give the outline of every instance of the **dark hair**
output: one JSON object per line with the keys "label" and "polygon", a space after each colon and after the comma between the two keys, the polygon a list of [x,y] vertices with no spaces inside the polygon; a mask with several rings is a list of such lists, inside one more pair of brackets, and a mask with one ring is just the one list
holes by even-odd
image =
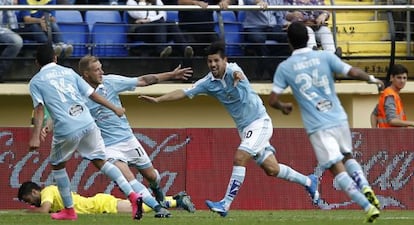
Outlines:
{"label": "dark hair", "polygon": [[207,55],[218,54],[223,58],[226,57],[225,47],[225,43],[222,41],[218,41],[211,43],[211,44],[207,49],[206,51]]}
{"label": "dark hair", "polygon": [[41,187],[37,184],[33,182],[29,181],[26,182],[25,182],[19,187],[18,192],[18,199],[21,201],[23,201],[23,197],[31,193],[33,189],[41,191]]}
{"label": "dark hair", "polygon": [[309,39],[308,32],[306,26],[302,23],[304,22],[294,22],[289,25],[287,32],[289,42],[293,48],[293,49],[297,49],[306,47]]}
{"label": "dark hair", "polygon": [[405,73],[407,73],[408,76],[408,69],[404,66],[400,64],[394,64],[390,69],[390,75],[393,76]]}
{"label": "dark hair", "polygon": [[54,62],[55,57],[55,53],[54,51],[51,43],[47,43],[43,45],[42,45],[37,48],[36,57],[36,59],[37,63],[41,66],[43,66],[49,63]]}

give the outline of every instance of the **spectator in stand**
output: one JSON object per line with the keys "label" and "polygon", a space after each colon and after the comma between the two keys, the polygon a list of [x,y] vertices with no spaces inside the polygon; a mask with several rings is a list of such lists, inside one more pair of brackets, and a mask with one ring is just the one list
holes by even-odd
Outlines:
{"label": "spectator in stand", "polygon": [[[184,36],[181,32],[176,24],[168,23],[166,21],[166,11],[128,11],[129,18],[130,28],[131,39],[135,41],[143,41],[149,43],[154,43],[157,54],[161,57],[167,57],[171,55],[173,51],[173,47],[168,44],[168,33],[172,34],[173,41],[177,44],[177,48],[186,58],[192,57],[194,53],[192,47],[187,45],[187,42]],[[126,4],[132,6],[143,5],[164,5],[161,0],[128,0]],[[150,46],[150,50],[154,48],[154,46]]]}
{"label": "spectator in stand", "polygon": [[[4,82],[4,77],[11,67],[12,62],[11,59],[17,56],[21,49],[23,45],[23,41],[21,37],[11,29],[17,29],[18,27],[17,19],[14,10],[0,10],[0,18],[4,18],[1,22],[0,31],[0,42],[1,52],[0,57],[6,59],[0,59],[0,83]],[[12,5],[17,2],[17,0],[13,1],[14,0],[0,0],[0,5]]]}
{"label": "spectator in stand", "polygon": [[[301,11],[291,11],[286,14],[286,20],[290,22],[299,21],[303,21],[307,28],[309,37],[308,46],[313,49],[317,49],[318,45],[317,43],[319,42],[324,50],[334,53],[336,52],[335,44],[332,32],[327,26],[327,21],[330,16],[329,12],[325,10],[321,10],[307,11],[299,10]],[[306,5],[325,5],[324,0],[287,0],[288,5],[299,5],[297,6]],[[340,56],[340,49],[338,48],[337,56]]]}
{"label": "spectator in stand", "polygon": [[[290,49],[288,45],[287,36],[284,29],[287,24],[285,20],[285,11],[255,10],[245,11],[244,20],[242,21],[244,30],[243,31],[246,44],[245,49],[245,55],[261,57],[256,62],[257,66],[254,73],[256,77],[251,77],[251,79],[266,80],[271,80],[277,64],[285,58],[290,54]],[[269,5],[283,5],[283,0],[238,0],[243,2],[238,4],[251,5],[257,5],[266,10]]]}
{"label": "spectator in stand", "polygon": [[[217,41],[219,38],[217,34],[214,29],[214,24],[213,11],[199,10],[195,11],[179,11],[179,16],[180,26],[181,30],[185,33],[188,40],[194,48],[195,55],[201,56],[205,56],[206,54],[205,50],[211,43]],[[210,5],[214,5],[218,4],[221,9],[226,9],[231,4],[231,0],[178,0],[178,5],[196,5],[202,8],[206,8]]]}
{"label": "spectator in stand", "polygon": [[[42,44],[46,43],[50,41],[53,43],[53,48],[57,56],[61,56],[68,57],[72,55],[73,50],[73,46],[69,44],[64,44],[62,36],[56,20],[54,11],[34,10],[23,10],[18,12],[18,20],[22,26],[19,30],[21,33],[23,38],[35,41]],[[45,0],[41,1],[23,0],[18,0],[20,5],[56,5],[56,0]],[[52,32],[51,39],[49,41],[48,33],[48,28]]]}
{"label": "spectator in stand", "polygon": [[[408,14],[410,17],[411,41],[412,39],[413,41],[413,36],[412,36],[414,29],[414,17],[413,19],[414,14],[410,11],[409,10],[405,11],[393,11],[392,14],[394,21],[395,31],[395,35],[396,41],[402,41],[407,40],[407,35],[410,35],[410,34],[407,34],[407,18]],[[414,1],[412,0],[387,0],[386,3],[392,5],[413,5]]]}
{"label": "spectator in stand", "polygon": [[[277,55],[278,56],[288,56],[290,52],[287,40],[287,36],[284,29],[287,24],[285,17],[286,11],[253,10],[249,11],[245,11],[245,17],[243,24],[245,35],[245,41],[253,44],[246,46],[246,55],[265,56]],[[283,0],[244,0],[244,5],[259,5],[261,8],[266,9],[268,5],[282,5],[284,4]],[[277,42],[277,45],[266,45],[266,40],[272,40]]]}
{"label": "spectator in stand", "polygon": [[408,76],[408,72],[407,68],[400,64],[396,64],[391,67],[390,72],[390,79],[391,85],[384,90],[381,94],[379,98],[379,102],[375,108],[371,115],[371,128],[405,127],[414,127],[414,121],[408,121],[405,114],[403,104],[399,94],[401,90],[405,87],[407,80]]}

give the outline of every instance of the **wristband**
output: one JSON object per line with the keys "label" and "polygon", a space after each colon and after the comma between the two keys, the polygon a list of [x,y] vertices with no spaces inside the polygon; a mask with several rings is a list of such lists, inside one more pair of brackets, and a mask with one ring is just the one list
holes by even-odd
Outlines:
{"label": "wristband", "polygon": [[375,83],[377,80],[374,75],[369,75],[369,77],[368,82]]}

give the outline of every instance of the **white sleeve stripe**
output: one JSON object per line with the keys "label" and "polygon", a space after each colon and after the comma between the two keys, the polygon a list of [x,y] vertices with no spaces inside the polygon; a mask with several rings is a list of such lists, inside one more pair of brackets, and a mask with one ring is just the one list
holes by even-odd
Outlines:
{"label": "white sleeve stripe", "polygon": [[95,90],[91,87],[90,87],[87,92],[87,94],[88,98],[91,94],[92,96],[92,94],[94,91]]}
{"label": "white sleeve stripe", "polygon": [[348,72],[351,70],[352,66],[347,64],[348,65],[344,66],[342,73],[345,77],[348,77]]}
{"label": "white sleeve stripe", "polygon": [[272,93],[273,92],[277,94],[282,94],[284,90],[284,88],[281,88],[277,86],[273,85],[272,89]]}

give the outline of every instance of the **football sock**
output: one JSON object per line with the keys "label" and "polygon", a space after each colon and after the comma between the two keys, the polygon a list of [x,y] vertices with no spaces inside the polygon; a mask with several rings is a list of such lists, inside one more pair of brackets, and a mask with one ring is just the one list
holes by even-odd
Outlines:
{"label": "football sock", "polygon": [[[166,195],[165,200],[163,203],[165,208],[176,208],[177,206],[177,201],[171,196],[167,196]],[[152,208],[146,204],[144,204],[142,205],[143,209],[143,212],[146,213],[153,211],[156,211],[154,210],[156,209]]]}
{"label": "football sock", "polygon": [[310,184],[310,182],[306,182],[310,179],[308,177],[296,171],[290,167],[286,165],[282,164],[279,164],[279,168],[280,168],[279,172],[277,175],[277,177],[283,179],[293,182],[298,183],[304,186],[309,186]]}
{"label": "football sock", "polygon": [[71,186],[69,178],[65,168],[58,170],[52,170],[52,173],[57,185],[60,194],[65,208],[72,208],[73,206],[73,201],[71,193]]}
{"label": "football sock", "polygon": [[129,196],[133,191],[131,186],[122,174],[120,170],[115,166],[112,164],[108,162],[105,162],[101,169],[101,172],[109,177],[112,181],[116,182],[116,183],[126,196]]}
{"label": "football sock", "polygon": [[370,186],[362,170],[362,168],[358,162],[354,159],[349,159],[345,162],[345,166],[348,173],[350,175],[357,185],[359,189],[362,189],[363,187]]}
{"label": "football sock", "polygon": [[334,178],[335,180],[343,191],[355,202],[365,210],[369,210],[370,204],[366,197],[360,192],[356,186],[355,182],[352,179],[346,172],[341,172]]}
{"label": "football sock", "polygon": [[153,209],[157,206],[159,205],[159,204],[144,185],[136,180],[135,178],[134,180],[133,180],[129,182],[134,192],[138,193],[142,195],[142,199],[144,203]]}
{"label": "football sock", "polygon": [[227,210],[229,209],[232,202],[236,196],[240,188],[244,181],[246,170],[246,168],[242,166],[233,166],[233,169],[229,184],[228,185],[225,196],[223,200],[224,202],[224,206]]}
{"label": "football sock", "polygon": [[160,188],[159,183],[160,185],[161,178],[159,173],[158,170],[154,169],[154,170],[156,174],[156,179],[152,181],[149,181],[150,186],[152,189],[156,189]]}

